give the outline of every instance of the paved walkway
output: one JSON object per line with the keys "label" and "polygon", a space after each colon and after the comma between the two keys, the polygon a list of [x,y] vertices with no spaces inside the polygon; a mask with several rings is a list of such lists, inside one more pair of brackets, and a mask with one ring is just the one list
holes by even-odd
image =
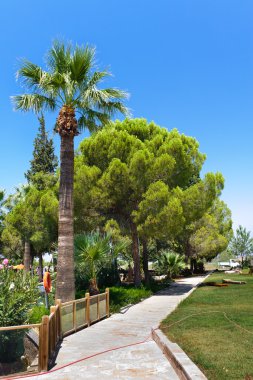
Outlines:
{"label": "paved walkway", "polygon": [[[88,328],[67,337],[63,340],[62,345],[56,360],[56,364],[53,370],[96,353],[120,346],[126,345],[145,340],[149,335],[152,327],[156,328],[163,319],[174,310],[181,301],[188,296],[197,284],[203,281],[204,277],[195,277],[193,278],[181,279],[167,289],[158,294],[153,296],[130,308],[123,314],[115,314],[108,318]],[[33,377],[35,380],[44,379],[77,380],[81,379],[104,380],[124,380],[138,379],[161,380],[179,380],[177,376],[170,364],[156,344],[153,340],[149,339],[144,343],[108,352],[63,368],[49,374]]]}

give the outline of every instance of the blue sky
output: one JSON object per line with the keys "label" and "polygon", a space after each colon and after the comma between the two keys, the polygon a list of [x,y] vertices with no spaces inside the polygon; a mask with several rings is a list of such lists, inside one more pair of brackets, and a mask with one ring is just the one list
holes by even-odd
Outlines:
{"label": "blue sky", "polygon": [[[115,76],[106,84],[130,91],[131,97],[127,105],[132,109],[133,117],[143,117],[169,129],[176,128],[182,133],[196,137],[200,144],[200,150],[208,155],[203,171],[221,171],[226,181],[223,197],[233,213],[234,227],[241,224],[253,232],[253,160],[252,155],[253,123],[253,0],[73,0],[69,2],[63,0],[24,1],[9,0],[0,3],[0,44],[1,48],[0,93],[1,130],[0,147],[0,187],[10,193],[16,185],[24,182],[24,172],[29,168],[29,161],[32,157],[33,141],[39,126],[34,115],[13,112],[9,97],[22,92],[15,78],[19,58],[24,57],[43,66],[43,59],[53,40],[60,37],[74,42],[95,45],[97,49],[97,60],[100,68],[109,68]],[[47,115],[47,130],[52,130],[56,115]],[[59,150],[59,137],[54,136],[57,154]],[[83,136],[76,139],[76,146]]]}

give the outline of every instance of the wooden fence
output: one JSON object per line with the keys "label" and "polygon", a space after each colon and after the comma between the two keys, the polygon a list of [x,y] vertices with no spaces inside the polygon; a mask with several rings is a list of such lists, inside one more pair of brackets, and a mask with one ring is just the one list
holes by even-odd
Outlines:
{"label": "wooden fence", "polygon": [[107,288],[105,293],[103,293],[93,296],[88,293],[86,293],[84,298],[63,303],[61,303],[61,300],[57,300],[55,306],[51,306],[49,316],[43,316],[40,324],[34,324],[18,326],[0,327],[0,331],[7,331],[25,329],[29,330],[34,329],[38,330],[39,340],[38,365],[38,371],[47,371],[50,361],[54,356],[58,343],[63,337],[79,330],[110,315],[109,306],[109,288]]}

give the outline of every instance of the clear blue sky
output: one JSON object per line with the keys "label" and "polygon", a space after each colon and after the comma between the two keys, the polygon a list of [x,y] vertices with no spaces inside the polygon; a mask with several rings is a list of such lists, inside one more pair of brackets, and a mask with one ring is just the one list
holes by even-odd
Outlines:
{"label": "clear blue sky", "polygon": [[[24,173],[29,166],[29,161],[32,157],[33,141],[37,131],[38,124],[35,116],[13,112],[9,97],[22,91],[14,79],[19,57],[24,57],[42,66],[44,57],[54,38],[60,37],[78,43],[88,43],[97,46],[97,58],[100,68],[109,67],[114,76],[108,84],[130,91],[131,95],[128,105],[131,109],[134,117],[143,117],[169,129],[176,128],[182,133],[196,137],[200,144],[200,150],[208,155],[203,171],[222,171],[226,181],[223,197],[233,213],[234,227],[241,224],[253,232],[253,155],[252,151],[253,129],[253,0],[74,0],[70,2],[63,0],[8,0],[0,3],[0,44],[1,48],[0,79],[1,88],[0,93],[1,130],[0,147],[0,187],[11,192],[16,185],[24,182]],[[56,115],[46,117],[48,131],[52,128]],[[54,136],[57,154],[59,149],[59,136]],[[81,138],[77,137],[76,148]]]}

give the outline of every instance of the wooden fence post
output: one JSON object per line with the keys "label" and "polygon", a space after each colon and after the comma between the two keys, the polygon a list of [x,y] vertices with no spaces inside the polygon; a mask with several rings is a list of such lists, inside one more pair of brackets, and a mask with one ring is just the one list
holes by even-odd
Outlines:
{"label": "wooden fence post", "polygon": [[87,299],[86,304],[86,320],[89,327],[90,325],[90,295],[89,293],[85,293],[86,301]]}
{"label": "wooden fence post", "polygon": [[75,330],[76,333],[76,325],[77,327],[76,318],[76,303],[77,302],[73,301],[73,310],[72,308],[73,314],[73,327]]}
{"label": "wooden fence post", "polygon": [[57,327],[56,312],[56,306],[51,306],[50,309],[50,314],[54,313],[53,314],[53,316],[49,322],[49,356],[50,358],[52,354],[55,349],[57,342],[57,333],[56,329]]}
{"label": "wooden fence post", "polygon": [[109,299],[109,288],[106,288],[106,313],[108,318],[110,316],[110,312]]}
{"label": "wooden fence post", "polygon": [[61,299],[57,299],[56,301],[56,305],[58,305],[59,309],[57,324],[58,322],[58,333],[59,339],[62,339],[63,335],[62,330],[62,322],[61,307],[61,303],[62,305]]}
{"label": "wooden fence post", "polygon": [[42,321],[40,329],[39,342],[39,371],[46,371],[48,370],[49,348],[49,316],[46,315],[42,317]]}
{"label": "wooden fence post", "polygon": [[97,319],[100,320],[100,306],[99,308],[100,304],[99,306],[100,301],[100,297],[98,293],[97,298]]}

